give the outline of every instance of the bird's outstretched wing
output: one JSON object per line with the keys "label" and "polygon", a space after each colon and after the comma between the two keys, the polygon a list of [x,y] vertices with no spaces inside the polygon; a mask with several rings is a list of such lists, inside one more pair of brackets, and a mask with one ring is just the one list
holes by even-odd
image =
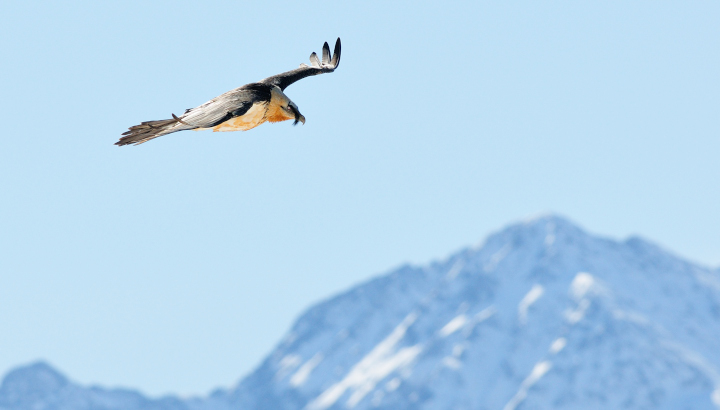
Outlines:
{"label": "bird's outstretched wing", "polygon": [[297,81],[306,77],[326,73],[333,72],[339,65],[341,53],[341,42],[339,37],[335,44],[333,55],[331,57],[328,42],[324,43],[322,51],[322,60],[320,60],[314,51],[310,56],[311,67],[305,64],[301,64],[300,68],[282,73],[277,75],[266,78],[260,81],[262,83],[276,85],[282,90]]}

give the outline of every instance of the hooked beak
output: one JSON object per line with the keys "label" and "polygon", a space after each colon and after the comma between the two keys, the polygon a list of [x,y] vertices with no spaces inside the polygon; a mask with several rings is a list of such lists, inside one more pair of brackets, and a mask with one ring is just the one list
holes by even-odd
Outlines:
{"label": "hooked beak", "polygon": [[295,106],[291,105],[289,107],[292,112],[294,116],[294,120],[293,125],[294,126],[298,124],[298,122],[302,122],[304,126],[305,122],[305,118],[299,111]]}
{"label": "hooked beak", "polygon": [[305,123],[305,118],[303,115],[296,111],[295,114],[295,120],[293,124],[293,125],[297,125],[299,123],[297,122],[302,122],[303,126]]}

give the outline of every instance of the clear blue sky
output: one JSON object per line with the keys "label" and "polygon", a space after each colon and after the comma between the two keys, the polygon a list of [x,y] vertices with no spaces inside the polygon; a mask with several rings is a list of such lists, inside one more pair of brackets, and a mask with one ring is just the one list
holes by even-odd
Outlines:
{"label": "clear blue sky", "polygon": [[[79,383],[134,387],[151,394],[204,394],[214,387],[231,385],[257,365],[305,307],[402,263],[424,263],[478,242],[495,229],[538,212],[558,212],[592,232],[616,238],[638,234],[703,265],[720,266],[720,5],[717,1],[491,2],[250,2],[5,2],[0,7],[0,119],[2,126],[0,164],[0,373],[35,359],[47,359]],[[267,124],[246,133],[179,132],[134,148],[112,146],[123,131],[140,121],[168,118],[230,89],[293,68],[340,35],[343,42],[343,59],[336,73],[306,79],[285,90],[307,118],[307,125]]]}

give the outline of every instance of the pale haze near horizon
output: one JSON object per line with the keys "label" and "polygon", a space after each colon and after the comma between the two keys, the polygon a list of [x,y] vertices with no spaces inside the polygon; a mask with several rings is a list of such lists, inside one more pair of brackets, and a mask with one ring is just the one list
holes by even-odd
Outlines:
{"label": "pale haze near horizon", "polygon": [[[155,396],[168,393],[193,395],[232,385],[259,364],[304,308],[403,263],[423,264],[479,242],[495,230],[533,214],[550,212],[565,216],[592,233],[619,239],[636,234],[702,266],[720,266],[720,160],[720,27],[720,3],[605,2],[601,4],[453,2],[444,4],[288,2],[267,10],[261,4],[148,2],[43,4],[7,2],[0,7],[0,81],[3,147],[0,153],[0,222],[0,373],[42,358],[79,383],[131,387]],[[337,72],[303,80],[285,90],[307,119],[306,125],[267,124],[245,133],[184,132],[166,136],[137,147],[113,147],[123,130],[142,121],[168,118],[233,88],[297,67],[338,35],[343,41],[343,58]]]}

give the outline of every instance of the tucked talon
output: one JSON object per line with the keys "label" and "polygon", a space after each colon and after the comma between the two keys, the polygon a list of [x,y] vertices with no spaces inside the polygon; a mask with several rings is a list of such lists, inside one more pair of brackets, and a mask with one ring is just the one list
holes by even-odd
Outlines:
{"label": "tucked talon", "polygon": [[187,124],[187,123],[183,121],[179,118],[173,113],[171,114],[174,119],[178,122],[183,124],[186,125],[190,126],[190,124]]}

